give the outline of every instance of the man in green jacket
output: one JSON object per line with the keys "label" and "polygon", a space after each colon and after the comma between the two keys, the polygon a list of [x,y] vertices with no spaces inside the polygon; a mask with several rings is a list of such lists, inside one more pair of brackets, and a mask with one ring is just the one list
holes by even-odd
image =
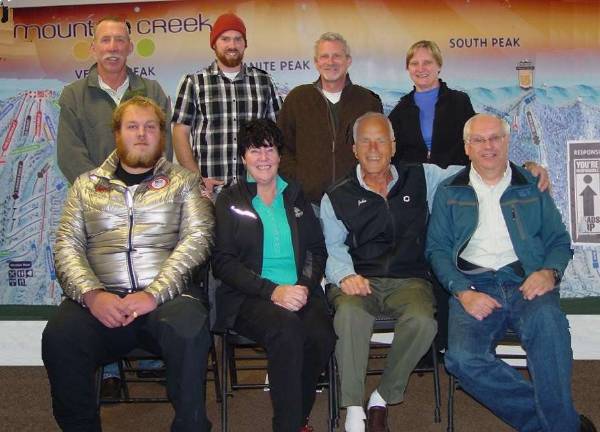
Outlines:
{"label": "man in green jacket", "polygon": [[[89,70],[87,76],[68,85],[64,88],[59,100],[60,112],[57,141],[57,157],[59,167],[71,185],[79,175],[95,168],[101,164],[116,147],[111,125],[113,111],[120,102],[135,96],[145,96],[155,101],[169,117],[171,112],[170,102],[161,87],[156,81],[143,78],[136,74],[126,64],[127,58],[133,50],[127,25],[123,19],[115,17],[105,17],[97,22],[90,50],[96,62]],[[172,161],[171,135],[168,129],[165,151],[166,158]]]}

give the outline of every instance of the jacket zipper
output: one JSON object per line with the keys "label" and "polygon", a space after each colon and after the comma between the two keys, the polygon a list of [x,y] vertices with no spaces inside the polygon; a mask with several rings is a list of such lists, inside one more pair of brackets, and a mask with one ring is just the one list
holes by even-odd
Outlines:
{"label": "jacket zipper", "polygon": [[389,274],[391,258],[391,255],[394,253],[396,245],[396,228],[393,214],[391,211],[388,199],[383,197],[382,198],[384,201],[388,215],[389,219],[391,219],[392,227],[392,236],[393,242],[391,252],[387,254],[386,260],[386,264],[385,273]]}
{"label": "jacket zipper", "polygon": [[315,87],[322,97],[325,103],[327,112],[328,122],[332,135],[332,143],[331,147],[332,161],[332,174],[331,183],[334,184],[336,177],[336,162],[335,158],[336,138],[337,132],[335,128],[335,125],[333,121],[333,115],[331,109],[329,105],[329,101],[323,92],[321,88],[319,88],[315,83]]}
{"label": "jacket zipper", "polygon": [[133,197],[129,188],[125,188],[125,194],[126,202],[128,209],[128,216],[129,222],[127,244],[127,264],[129,277],[132,291],[137,291],[137,285],[135,279],[132,260],[131,255],[132,249],[132,234],[134,221],[133,212]]}

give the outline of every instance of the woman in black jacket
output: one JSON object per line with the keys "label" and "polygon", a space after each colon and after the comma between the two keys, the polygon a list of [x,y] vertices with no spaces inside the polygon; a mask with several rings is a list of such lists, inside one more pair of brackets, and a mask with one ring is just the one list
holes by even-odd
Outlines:
{"label": "woman in black jacket", "polygon": [[238,150],[247,172],[246,178],[221,192],[216,201],[217,234],[213,262],[215,276],[223,282],[216,292],[217,316],[216,330],[231,329],[254,340],[266,350],[272,402],[274,410],[273,430],[290,432],[309,431],[308,418],[314,402],[317,381],[334,348],[335,336],[321,284],[327,255],[320,225],[297,183],[281,178],[278,174],[279,156],[283,141],[281,133],[273,121],[262,119],[252,121],[241,127],[238,139]]}
{"label": "woman in black jacket", "polygon": [[423,40],[415,43],[409,49],[406,56],[406,68],[414,85],[413,91],[402,97],[389,116],[394,130],[396,145],[396,152],[393,161],[432,163],[444,168],[450,165],[467,165],[468,159],[464,152],[463,129],[465,122],[475,114],[469,97],[466,93],[448,88],[445,82],[438,78],[443,62],[440,50],[435,42]]}

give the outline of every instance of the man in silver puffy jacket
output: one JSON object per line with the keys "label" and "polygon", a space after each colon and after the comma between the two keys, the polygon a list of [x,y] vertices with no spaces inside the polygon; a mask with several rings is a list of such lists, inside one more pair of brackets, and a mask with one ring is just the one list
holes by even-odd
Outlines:
{"label": "man in silver puffy jacket", "polygon": [[137,96],[121,104],[114,113],[113,124],[117,148],[100,167],[78,177],[68,195],[60,225],[56,234],[55,261],[58,279],[66,297],[43,333],[42,354],[51,385],[54,417],[63,431],[101,431],[100,420],[95,400],[94,372],[100,365],[114,361],[135,347],[139,346],[162,355],[167,367],[167,392],[176,412],[171,431],[207,431],[211,428],[205,412],[204,385],[208,351],[211,343],[205,301],[191,290],[193,275],[208,259],[213,242],[214,211],[210,200],[201,196],[198,176],[165,160],[162,156],[165,140],[165,116],[159,106],[149,99]]}

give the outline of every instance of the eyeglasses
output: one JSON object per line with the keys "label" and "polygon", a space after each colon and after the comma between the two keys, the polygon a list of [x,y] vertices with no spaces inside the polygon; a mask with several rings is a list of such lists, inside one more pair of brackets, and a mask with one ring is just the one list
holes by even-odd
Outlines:
{"label": "eyeglasses", "polygon": [[486,138],[485,137],[476,135],[476,136],[469,137],[468,141],[470,144],[477,145],[482,145],[488,142],[493,145],[499,144],[506,136],[505,134],[500,134],[502,135],[493,135]]}

